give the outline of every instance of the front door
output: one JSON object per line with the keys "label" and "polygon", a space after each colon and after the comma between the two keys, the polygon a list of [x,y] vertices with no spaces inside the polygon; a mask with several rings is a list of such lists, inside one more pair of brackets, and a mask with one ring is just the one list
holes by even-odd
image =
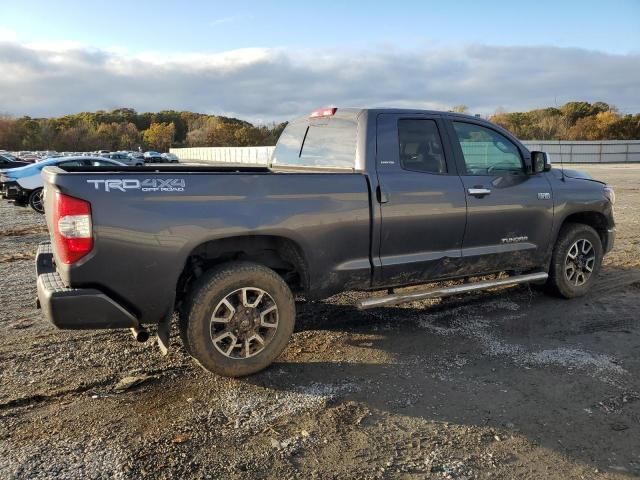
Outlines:
{"label": "front door", "polygon": [[382,273],[375,283],[386,285],[418,283],[450,275],[460,257],[466,214],[465,194],[453,157],[440,116],[397,114],[378,114],[377,121],[377,173],[379,185],[377,194],[381,217],[379,257]]}
{"label": "front door", "polygon": [[474,122],[453,120],[448,130],[454,138],[453,142],[456,153],[467,202],[467,223],[462,246],[463,264],[467,272],[479,274],[505,270],[523,270],[541,265],[550,238],[553,216],[553,203],[551,186],[545,175],[527,175],[522,151],[517,144],[495,129]]}

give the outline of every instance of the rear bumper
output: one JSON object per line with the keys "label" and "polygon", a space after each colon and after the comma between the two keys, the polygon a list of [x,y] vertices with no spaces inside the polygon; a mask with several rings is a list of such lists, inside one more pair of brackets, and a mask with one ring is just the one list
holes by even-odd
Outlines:
{"label": "rear bumper", "polygon": [[36,258],[37,292],[39,305],[47,319],[57,327],[61,329],[96,329],[129,328],[138,326],[138,320],[128,311],[108,296],[99,290],[91,288],[83,288],[79,289],[66,287],[55,269],[51,244],[45,243],[39,246]]}

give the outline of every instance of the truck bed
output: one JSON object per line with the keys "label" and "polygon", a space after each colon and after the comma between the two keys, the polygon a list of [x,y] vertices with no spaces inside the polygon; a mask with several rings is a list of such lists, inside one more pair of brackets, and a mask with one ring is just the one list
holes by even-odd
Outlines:
{"label": "truck bed", "polygon": [[368,177],[361,173],[347,172],[340,174],[325,172],[277,172],[264,167],[242,166],[163,166],[148,167],[71,167],[67,168],[47,167],[42,171],[46,189],[45,208],[50,232],[52,225],[51,213],[55,190],[90,202],[93,226],[94,248],[86,257],[71,266],[58,264],[57,269],[65,285],[75,288],[83,287],[98,288],[125,306],[143,322],[154,322],[173,311],[177,281],[191,253],[201,245],[223,238],[275,237],[288,239],[304,253],[310,296],[322,297],[344,287],[367,287],[371,279],[370,240],[371,198]]}

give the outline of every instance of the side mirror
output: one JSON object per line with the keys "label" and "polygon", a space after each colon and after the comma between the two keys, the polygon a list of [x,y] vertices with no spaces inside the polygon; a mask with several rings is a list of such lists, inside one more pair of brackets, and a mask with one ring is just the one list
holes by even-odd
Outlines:
{"label": "side mirror", "polygon": [[540,151],[532,151],[531,153],[532,173],[535,174],[551,170],[551,159],[548,153]]}

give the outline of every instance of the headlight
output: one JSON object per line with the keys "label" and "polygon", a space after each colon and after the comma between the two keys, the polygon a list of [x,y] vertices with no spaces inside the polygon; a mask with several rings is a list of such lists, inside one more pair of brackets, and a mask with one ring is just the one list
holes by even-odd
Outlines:
{"label": "headlight", "polygon": [[0,175],[0,182],[5,183],[10,182],[11,180],[11,178],[5,175]]}
{"label": "headlight", "polygon": [[605,185],[604,190],[604,195],[610,202],[613,206],[615,204],[616,198],[615,193],[613,188]]}

